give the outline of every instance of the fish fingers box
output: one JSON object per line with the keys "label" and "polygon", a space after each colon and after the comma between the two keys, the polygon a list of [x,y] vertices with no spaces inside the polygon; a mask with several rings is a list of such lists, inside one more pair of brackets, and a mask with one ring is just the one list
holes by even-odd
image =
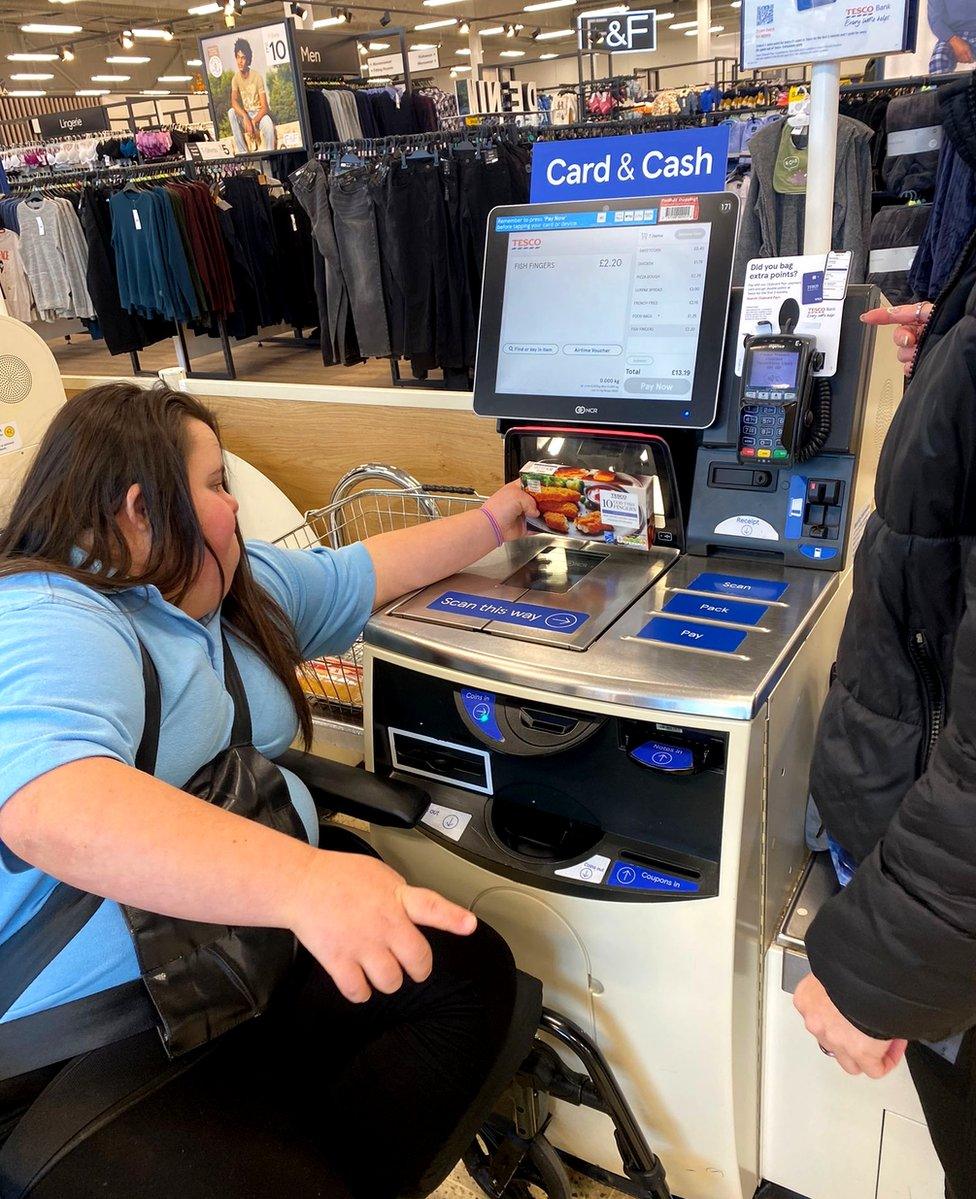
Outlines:
{"label": "fish fingers box", "polygon": [[609,470],[583,468],[545,462],[529,462],[519,472],[522,486],[534,499],[539,509],[539,517],[529,519],[529,526],[537,530],[648,551],[654,540],[653,505],[653,477],[629,475]]}

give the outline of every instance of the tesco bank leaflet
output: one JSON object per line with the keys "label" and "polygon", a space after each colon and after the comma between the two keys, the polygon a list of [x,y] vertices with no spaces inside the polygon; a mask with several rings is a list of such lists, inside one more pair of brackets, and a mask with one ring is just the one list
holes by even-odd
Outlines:
{"label": "tesco bank leaflet", "polygon": [[659,223],[657,209],[621,213],[604,211],[541,217],[499,218],[499,231],[509,219],[518,231],[509,231],[496,392],[508,394],[686,400],[691,397],[700,329],[710,230],[710,224],[693,222]]}

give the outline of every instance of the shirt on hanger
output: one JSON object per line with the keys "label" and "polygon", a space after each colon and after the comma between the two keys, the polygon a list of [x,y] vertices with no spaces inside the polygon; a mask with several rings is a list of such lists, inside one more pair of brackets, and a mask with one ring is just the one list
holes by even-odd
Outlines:
{"label": "shirt on hanger", "polygon": [[8,229],[2,229],[0,233],[0,287],[9,315],[28,323],[32,320],[33,298],[21,255],[19,235]]}

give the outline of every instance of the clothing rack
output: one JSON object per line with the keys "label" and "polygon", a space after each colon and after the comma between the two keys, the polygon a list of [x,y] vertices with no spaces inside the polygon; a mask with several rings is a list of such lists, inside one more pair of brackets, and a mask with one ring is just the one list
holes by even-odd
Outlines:
{"label": "clothing rack", "polygon": [[902,90],[909,91],[935,86],[962,78],[959,73],[940,73],[907,77],[887,80],[858,82],[842,85],[840,91],[842,95]]}
{"label": "clothing rack", "polygon": [[625,132],[662,131],[720,124],[740,113],[747,115],[782,110],[777,106],[765,106],[752,109],[728,110],[690,115],[676,114],[601,121],[578,122],[564,125],[524,125],[516,122],[531,114],[517,113],[497,114],[498,124],[474,126],[364,139],[354,139],[342,142],[319,142],[314,145],[313,152],[320,160],[335,159],[347,152],[363,153],[370,157],[380,157],[386,152],[400,152],[431,147],[448,148],[466,140],[475,143],[488,141],[497,136],[521,135],[518,140],[529,143],[537,141],[572,140]]}
{"label": "clothing rack", "polygon": [[[223,176],[254,169],[253,159],[235,157],[211,162],[198,162],[190,160],[170,160],[163,162],[92,169],[36,172],[11,184],[10,195],[28,197],[35,191],[53,191],[85,184],[152,183],[170,178],[208,179],[215,181]],[[219,315],[216,320],[225,368],[225,372],[202,372],[194,370],[185,328],[179,320],[173,321],[176,331],[174,338],[180,363],[188,377],[215,380],[232,380],[238,378],[225,319]],[[134,373],[138,376],[153,376],[155,372],[144,370],[141,366],[137,351],[129,351]]]}

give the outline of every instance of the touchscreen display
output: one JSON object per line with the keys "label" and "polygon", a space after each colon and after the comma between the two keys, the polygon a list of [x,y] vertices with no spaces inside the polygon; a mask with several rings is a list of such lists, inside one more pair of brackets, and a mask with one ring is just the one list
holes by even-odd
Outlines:
{"label": "touchscreen display", "polygon": [[560,593],[565,592],[582,580],[597,566],[607,559],[606,555],[564,549],[560,547],[552,547],[541,552],[523,566],[506,581],[506,585],[532,590]]}
{"label": "touchscreen display", "polygon": [[711,228],[709,222],[658,223],[658,209],[632,211],[580,211],[550,216],[497,217],[496,232],[507,234],[507,256],[495,387],[498,393],[581,398],[606,397],[689,402],[694,383]]}
{"label": "touchscreen display", "polygon": [[799,356],[797,351],[768,349],[755,351],[750,354],[750,365],[747,383],[747,387],[764,388],[794,388],[796,381]]}

